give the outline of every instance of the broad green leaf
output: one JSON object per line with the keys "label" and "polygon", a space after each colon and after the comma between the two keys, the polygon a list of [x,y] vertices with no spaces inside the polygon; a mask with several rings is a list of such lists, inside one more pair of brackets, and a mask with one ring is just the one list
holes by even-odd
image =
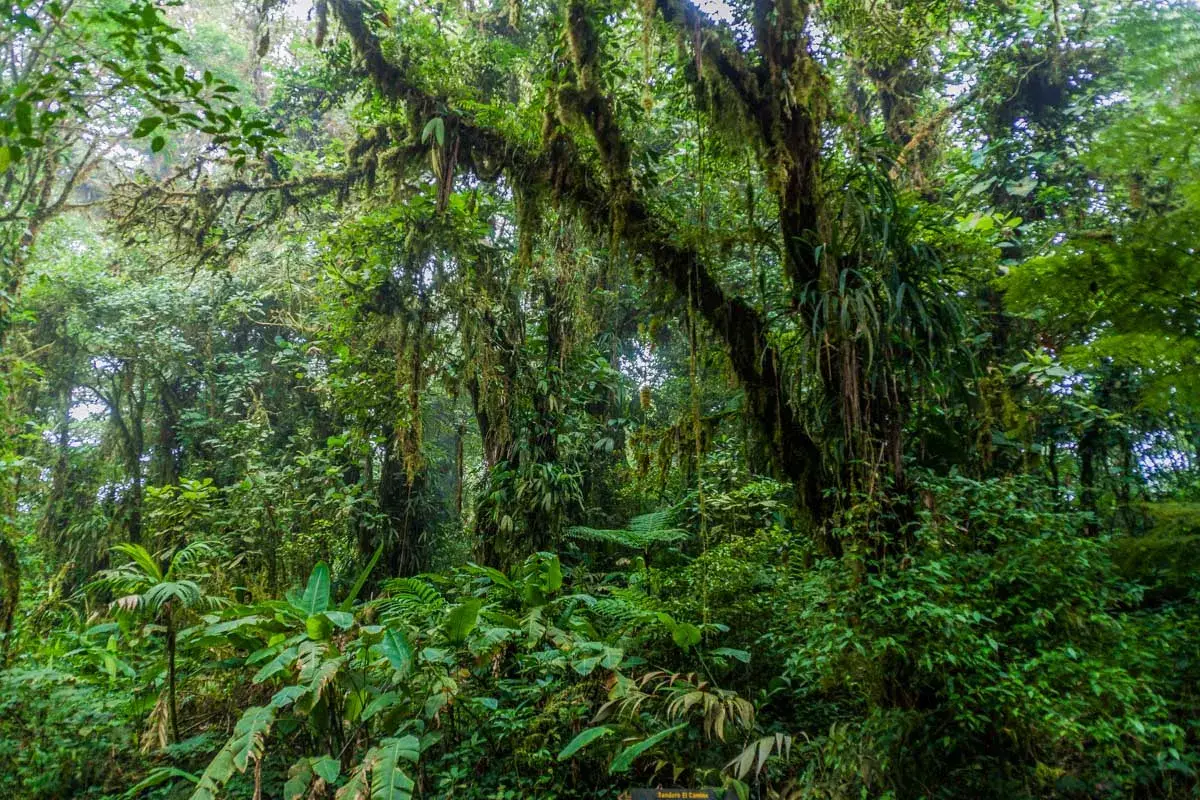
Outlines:
{"label": "broad green leaf", "polygon": [[692,623],[678,623],[672,631],[672,639],[677,646],[684,649],[697,644],[701,641],[701,632],[699,628]]}
{"label": "broad green leaf", "polygon": [[407,675],[412,665],[413,657],[413,649],[404,633],[393,629],[388,629],[384,634],[383,640],[380,646],[382,652],[389,662],[394,670],[403,676]]}
{"label": "broad green leaf", "polygon": [[18,101],[15,106],[15,112],[14,114],[18,129],[27,136],[32,134],[33,127],[32,122],[32,105],[26,101]]}
{"label": "broad green leaf", "polygon": [[400,762],[405,761],[415,764],[419,756],[418,740],[412,735],[403,737],[384,739],[378,747],[374,748],[375,756],[371,764],[371,800],[407,800],[412,797],[413,782],[405,773]]}
{"label": "broad green leaf", "polygon": [[603,654],[577,660],[572,666],[577,673],[583,676],[589,675],[601,662],[604,658]]}
{"label": "broad green leaf", "polygon": [[549,593],[557,592],[561,588],[563,580],[561,565],[560,561],[557,555],[551,554],[546,561],[545,570],[545,590]]}
{"label": "broad green leaf", "polygon": [[276,709],[282,709],[291,705],[306,694],[309,691],[307,687],[295,685],[291,685],[283,688],[276,692],[272,697],[269,703],[270,706]]}
{"label": "broad green leaf", "polygon": [[328,783],[333,784],[337,779],[340,773],[341,766],[339,761],[328,755],[325,755],[312,760],[312,767],[314,772]]}
{"label": "broad green leaf", "polygon": [[328,617],[324,614],[319,614],[308,617],[305,624],[307,636],[314,641],[324,641],[328,639],[332,631],[332,626]]}
{"label": "broad green leaf", "polygon": [[343,611],[325,611],[322,615],[340,629],[345,630],[353,626],[354,622],[354,618],[353,614]]}
{"label": "broad green leaf", "polygon": [[312,766],[312,760],[308,758],[303,758],[290,767],[288,773],[288,778],[283,787],[283,800],[301,800],[308,792],[315,776]]}
{"label": "broad green leaf", "polygon": [[164,121],[163,117],[155,116],[149,116],[141,119],[136,126],[132,134],[132,138],[141,138],[149,135],[161,125]]}
{"label": "broad green leaf", "polygon": [[630,768],[638,756],[649,750],[673,734],[687,727],[688,723],[682,723],[659,732],[622,750],[613,761],[609,769],[610,774],[616,774],[625,771]]}
{"label": "broad green leaf", "polygon": [[269,662],[259,669],[252,679],[252,683],[260,683],[270,678],[291,666],[297,657],[298,653],[298,648],[294,646],[285,649]]}
{"label": "broad green leaf", "polygon": [[275,708],[271,706],[248,708],[237,723],[232,736],[221,749],[200,778],[190,800],[217,800],[224,786],[236,771],[244,773],[252,761],[262,758],[265,736],[275,719]]}
{"label": "broad green leaf", "polygon": [[203,631],[203,636],[219,636],[240,628],[258,624],[262,622],[263,618],[257,615],[252,615],[222,622],[207,626]]}
{"label": "broad green leaf", "polygon": [[321,613],[329,609],[330,589],[330,571],[328,565],[324,562],[319,562],[314,568],[310,576],[305,590],[300,600],[300,609],[306,617]]}
{"label": "broad green leaf", "polygon": [[383,711],[394,706],[400,702],[400,696],[395,692],[385,692],[372,700],[364,709],[361,716],[363,720],[368,720]]}
{"label": "broad green leaf", "polygon": [[482,600],[476,599],[470,599],[451,609],[444,623],[443,630],[448,640],[455,644],[463,644],[471,632],[476,626],[478,619],[479,611],[482,606]]}
{"label": "broad green leaf", "polygon": [[751,657],[749,652],[745,650],[731,648],[725,647],[717,648],[712,651],[713,655],[729,657],[744,663],[749,663]]}
{"label": "broad green leaf", "polygon": [[445,124],[443,119],[439,117],[434,117],[427,122],[422,132],[421,139],[422,144],[427,143],[431,135],[435,138],[436,143],[438,147],[443,147],[445,138]]}
{"label": "broad green leaf", "polygon": [[571,742],[558,754],[557,759],[561,761],[565,760],[573,755],[581,749],[596,740],[612,733],[612,729],[605,726],[586,729],[573,738]]}

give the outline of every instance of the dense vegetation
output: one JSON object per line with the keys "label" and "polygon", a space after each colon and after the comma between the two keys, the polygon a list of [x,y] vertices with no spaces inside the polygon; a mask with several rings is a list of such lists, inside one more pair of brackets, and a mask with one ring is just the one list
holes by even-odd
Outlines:
{"label": "dense vegetation", "polygon": [[314,0],[8,0],[0,47],[0,798],[617,798],[631,786],[712,786],[735,798],[1185,798],[1200,788],[1200,9],[1190,0],[752,0],[699,4],[689,0]]}

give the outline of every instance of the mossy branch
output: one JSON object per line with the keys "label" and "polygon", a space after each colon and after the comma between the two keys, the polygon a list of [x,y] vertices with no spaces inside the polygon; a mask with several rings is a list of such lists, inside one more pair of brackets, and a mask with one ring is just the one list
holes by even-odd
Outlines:
{"label": "mossy branch", "polygon": [[[776,467],[795,484],[799,502],[816,518],[823,518],[820,450],[799,421],[780,372],[782,360],[769,340],[766,324],[755,309],[741,298],[727,294],[694,249],[679,245],[671,225],[651,212],[648,205],[628,182],[622,191],[611,191],[566,138],[556,136],[556,146],[543,153],[478,125],[465,116],[449,112],[470,150],[503,165],[510,179],[533,193],[542,188],[556,188],[558,197],[584,212],[583,217],[597,229],[605,218],[623,220],[623,239],[649,263],[653,270],[682,296],[691,295],[699,312],[725,344],[735,373],[744,387],[753,416],[770,448]],[[331,8],[346,30],[376,86],[385,97],[424,108],[450,108],[450,104],[410,83],[401,68],[384,58],[381,42],[364,21],[362,6],[350,0],[331,0]],[[608,100],[599,90],[593,73],[579,75],[591,96],[585,113],[611,177],[621,174],[621,156],[627,152]],[[595,36],[594,31],[578,31],[578,45],[586,45],[585,36]],[[572,18],[572,24],[590,24],[585,16]],[[585,46],[577,52],[586,58]]]}

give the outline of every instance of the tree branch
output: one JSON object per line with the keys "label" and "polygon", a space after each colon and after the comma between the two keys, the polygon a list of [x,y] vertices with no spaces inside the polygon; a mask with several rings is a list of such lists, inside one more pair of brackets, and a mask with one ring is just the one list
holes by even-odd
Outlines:
{"label": "tree branch", "polygon": [[[598,230],[606,219],[623,221],[622,235],[681,296],[690,296],[707,323],[723,340],[733,367],[747,395],[749,410],[770,447],[776,467],[795,484],[799,502],[818,519],[824,515],[820,484],[820,450],[802,427],[788,398],[780,370],[782,361],[768,337],[766,325],[755,309],[739,297],[727,295],[694,250],[677,244],[668,225],[650,212],[649,207],[630,184],[607,188],[578,152],[558,150],[553,158],[477,125],[472,120],[451,111],[459,130],[471,147],[506,164],[509,179],[528,188],[557,188],[559,197],[585,212],[583,216]],[[348,34],[380,92],[390,99],[410,102],[421,109],[450,108],[450,104],[410,84],[402,70],[384,58],[381,43],[364,21],[361,5],[351,0],[331,0],[330,6]],[[607,98],[593,93],[586,115],[603,155],[615,159],[626,153]],[[610,177],[621,175],[620,163],[608,164]],[[560,138],[561,146],[571,148],[570,143]]]}
{"label": "tree branch", "polygon": [[759,75],[747,65],[741,53],[722,42],[721,28],[696,7],[690,0],[656,0],[656,5],[664,20],[685,32],[694,34],[700,57],[714,68],[728,83],[742,101],[744,112],[753,119],[759,118],[755,110],[761,102],[762,94]]}

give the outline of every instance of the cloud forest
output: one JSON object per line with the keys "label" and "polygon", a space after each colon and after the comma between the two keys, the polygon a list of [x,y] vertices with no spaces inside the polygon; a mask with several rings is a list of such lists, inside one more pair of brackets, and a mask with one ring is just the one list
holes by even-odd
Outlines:
{"label": "cloud forest", "polygon": [[16,800],[967,800],[1196,798],[1200,783],[1200,6],[1192,0],[6,0],[0,32],[0,797]]}

